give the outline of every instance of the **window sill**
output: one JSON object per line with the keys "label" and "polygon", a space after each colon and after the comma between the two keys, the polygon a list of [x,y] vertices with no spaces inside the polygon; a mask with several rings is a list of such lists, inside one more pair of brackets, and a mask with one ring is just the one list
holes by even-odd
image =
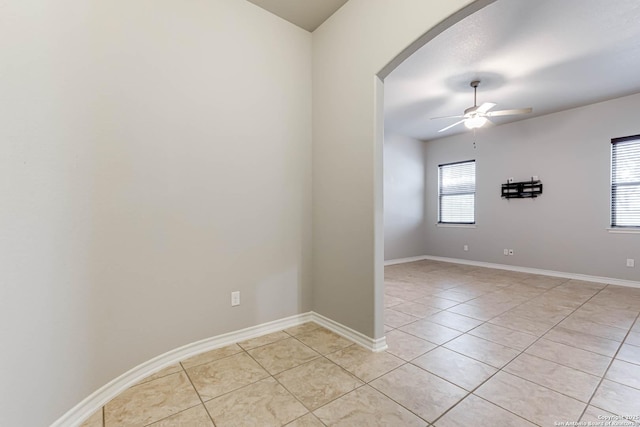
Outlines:
{"label": "window sill", "polygon": [[438,227],[447,228],[466,228],[475,229],[477,225],[473,224],[464,224],[444,223],[436,223],[437,228]]}
{"label": "window sill", "polygon": [[608,233],[619,234],[640,234],[640,228],[631,228],[618,227],[614,228],[607,228]]}

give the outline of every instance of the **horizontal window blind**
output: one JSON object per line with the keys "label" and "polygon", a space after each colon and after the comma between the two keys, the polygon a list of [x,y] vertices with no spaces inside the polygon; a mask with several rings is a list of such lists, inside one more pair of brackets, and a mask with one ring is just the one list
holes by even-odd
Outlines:
{"label": "horizontal window blind", "polygon": [[612,143],[611,206],[611,227],[640,227],[640,135],[628,137],[613,139]]}
{"label": "horizontal window blind", "polygon": [[439,223],[470,224],[475,224],[475,190],[476,184],[475,161],[467,161],[449,164],[439,165]]}

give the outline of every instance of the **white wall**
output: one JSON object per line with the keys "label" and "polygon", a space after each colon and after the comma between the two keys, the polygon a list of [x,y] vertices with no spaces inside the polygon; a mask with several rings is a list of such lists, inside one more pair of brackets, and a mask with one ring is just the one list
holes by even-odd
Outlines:
{"label": "white wall", "polygon": [[375,76],[404,49],[430,29],[469,2],[464,0],[447,1],[399,0],[351,0],[313,33],[313,280],[313,305],[315,311],[371,337],[382,337],[383,258],[382,145],[382,86]]}
{"label": "white wall", "polygon": [[[426,233],[427,255],[449,257],[638,281],[640,277],[640,268],[626,268],[626,258],[640,259],[640,234],[616,234],[606,231],[610,224],[610,139],[640,133],[637,112],[640,108],[640,94],[496,127],[478,130],[476,139],[477,149],[473,148],[473,134],[468,132],[426,143]],[[437,164],[470,159],[476,159],[476,229],[437,228]],[[535,199],[501,199],[500,186],[511,176],[518,180],[526,180],[536,174],[543,183],[543,194]],[[503,256],[504,248],[514,248],[514,256]],[[469,252],[463,252],[463,244],[469,244]]]}
{"label": "white wall", "polygon": [[[0,334],[0,426],[46,426],[100,386],[141,362],[186,343],[310,310],[311,162],[311,35],[245,1],[193,0],[82,1],[8,0],[0,6]],[[230,291],[242,292],[242,306],[230,308]]]}
{"label": "white wall", "polygon": [[384,260],[390,260],[423,255],[426,253],[425,228],[425,142],[401,135],[385,132],[384,141]]}

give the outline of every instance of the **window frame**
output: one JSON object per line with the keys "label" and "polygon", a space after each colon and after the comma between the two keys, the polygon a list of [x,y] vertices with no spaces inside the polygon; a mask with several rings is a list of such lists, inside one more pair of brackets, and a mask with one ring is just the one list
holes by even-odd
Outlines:
{"label": "window frame", "polygon": [[610,226],[612,230],[619,230],[640,231],[640,220],[637,225],[618,225],[615,199],[618,187],[636,187],[640,188],[640,181],[634,182],[630,182],[621,183],[615,182],[616,171],[616,167],[619,161],[617,159],[615,150],[616,144],[632,141],[637,141],[638,145],[638,153],[640,156],[640,134],[611,139],[610,150],[610,200]]}
{"label": "window frame", "polygon": [[[437,220],[437,225],[448,226],[475,226],[476,222],[476,204],[477,180],[476,159],[468,160],[447,163],[439,164],[438,167],[438,178],[437,189],[438,197],[437,201],[438,205]],[[467,192],[452,194],[442,194],[442,186],[441,182],[442,178],[442,168],[444,167],[464,164],[468,164],[473,163],[473,193]],[[473,222],[447,221],[443,221],[442,214],[442,201],[443,197],[458,195],[468,195],[473,194],[473,210],[472,214],[473,218]]]}

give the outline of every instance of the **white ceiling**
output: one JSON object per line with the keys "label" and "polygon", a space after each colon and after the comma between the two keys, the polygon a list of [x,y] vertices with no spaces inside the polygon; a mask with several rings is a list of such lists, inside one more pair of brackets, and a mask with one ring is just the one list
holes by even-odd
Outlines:
{"label": "white ceiling", "polygon": [[308,31],[312,32],[335,12],[347,2],[347,0],[247,0],[250,2]]}
{"label": "white ceiling", "polygon": [[473,80],[482,80],[478,90],[478,105],[486,101],[496,103],[494,110],[533,107],[533,113],[522,116],[510,116],[491,119],[496,125],[546,114],[640,92],[640,0],[499,0],[463,20],[439,35],[406,60],[385,79],[385,130],[427,140],[469,131],[462,124],[440,134],[436,131],[460,119],[429,120],[433,117],[462,114],[464,109],[473,105],[473,90],[468,84]]}

